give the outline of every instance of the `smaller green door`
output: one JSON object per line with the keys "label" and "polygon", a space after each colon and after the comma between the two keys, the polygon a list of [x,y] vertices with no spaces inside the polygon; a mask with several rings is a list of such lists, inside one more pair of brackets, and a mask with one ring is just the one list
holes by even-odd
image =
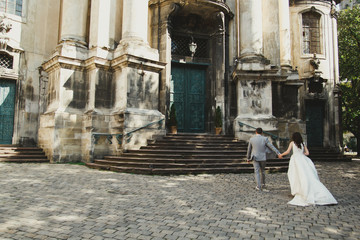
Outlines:
{"label": "smaller green door", "polygon": [[13,130],[14,125],[15,99],[15,82],[7,80],[0,80],[0,144],[12,144]]}
{"label": "smaller green door", "polygon": [[324,103],[321,101],[308,101],[306,104],[306,122],[307,142],[308,146],[313,147],[322,147],[323,145],[323,131],[324,123],[323,125],[324,117]]}

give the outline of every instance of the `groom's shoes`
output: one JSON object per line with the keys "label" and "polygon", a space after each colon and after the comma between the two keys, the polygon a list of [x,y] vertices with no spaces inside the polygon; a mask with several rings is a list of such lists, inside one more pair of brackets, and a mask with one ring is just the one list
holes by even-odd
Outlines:
{"label": "groom's shoes", "polygon": [[267,192],[269,192],[269,190],[265,188],[265,186],[262,187],[262,189],[259,189],[259,187],[257,185],[255,189],[258,191]]}

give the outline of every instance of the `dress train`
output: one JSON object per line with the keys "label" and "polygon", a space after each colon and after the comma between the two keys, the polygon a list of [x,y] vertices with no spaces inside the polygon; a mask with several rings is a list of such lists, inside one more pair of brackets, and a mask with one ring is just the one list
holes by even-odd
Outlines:
{"label": "dress train", "polygon": [[290,159],[288,173],[288,177],[290,184],[291,189],[291,193],[294,197],[288,204],[300,206],[319,205],[326,205],[337,204],[336,200],[330,192],[320,181],[315,166],[311,160],[304,153],[304,147],[298,148],[294,142],[293,145],[293,154]]}

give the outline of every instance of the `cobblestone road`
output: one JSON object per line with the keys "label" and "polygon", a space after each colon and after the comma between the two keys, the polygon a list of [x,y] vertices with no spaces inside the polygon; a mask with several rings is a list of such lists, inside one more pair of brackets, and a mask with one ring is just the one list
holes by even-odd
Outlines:
{"label": "cobblestone road", "polygon": [[61,164],[12,164],[0,163],[0,239],[89,239],[93,240],[102,239],[359,239],[360,233],[360,162],[349,163],[316,163],[320,178],[340,203],[335,206],[321,206],[299,207],[287,205],[287,201],[291,200],[290,190],[286,173],[267,174],[269,193],[256,193],[253,174],[227,174],[187,176],[147,176],[100,171],[77,165]]}

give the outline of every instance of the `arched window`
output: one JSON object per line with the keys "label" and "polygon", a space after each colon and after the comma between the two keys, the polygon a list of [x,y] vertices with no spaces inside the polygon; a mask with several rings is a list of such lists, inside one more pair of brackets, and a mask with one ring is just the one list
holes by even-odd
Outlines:
{"label": "arched window", "polygon": [[318,13],[314,11],[310,11],[302,14],[303,39],[303,53],[305,54],[322,53],[321,50],[321,42],[320,25],[320,21],[321,15]]}
{"label": "arched window", "polygon": [[13,56],[10,55],[5,52],[0,52],[0,68],[13,69]]}
{"label": "arched window", "polygon": [[22,5],[23,0],[0,0],[0,12],[3,12],[12,14],[20,16],[22,16]]}

